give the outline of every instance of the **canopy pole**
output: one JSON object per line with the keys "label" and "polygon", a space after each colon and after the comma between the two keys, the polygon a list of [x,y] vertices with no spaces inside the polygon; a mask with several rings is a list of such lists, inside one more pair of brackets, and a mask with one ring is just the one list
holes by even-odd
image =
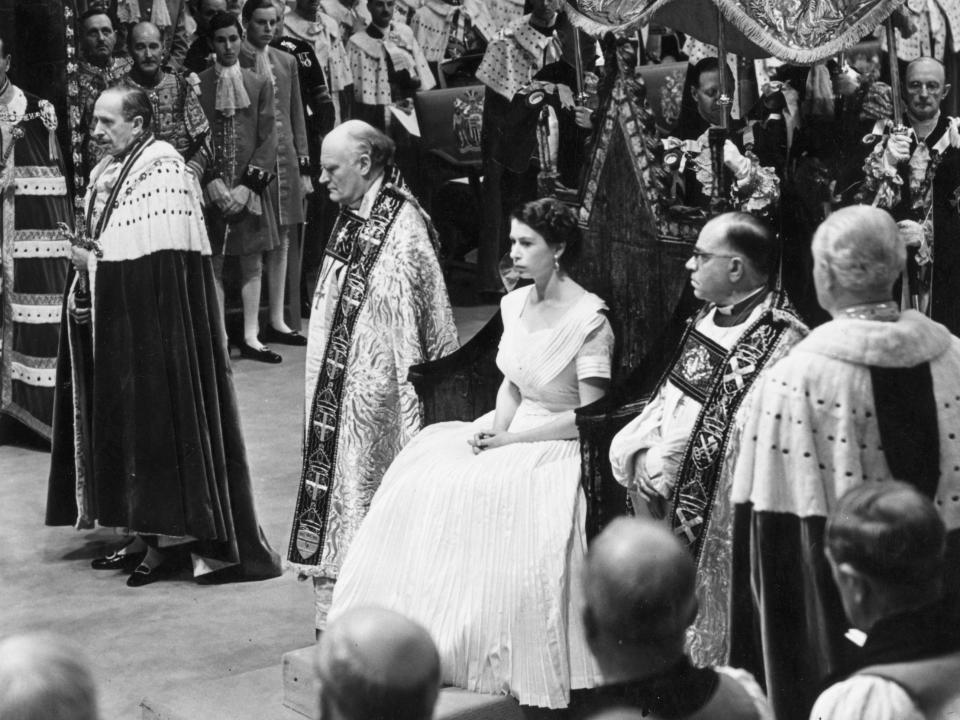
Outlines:
{"label": "canopy pole", "polygon": [[903,128],[903,114],[901,101],[902,93],[898,59],[896,49],[896,36],[892,16],[885,21],[888,62],[890,77],[892,111],[894,124],[898,128]]}
{"label": "canopy pole", "polygon": [[586,98],[584,74],[580,33],[579,28],[571,24],[573,35],[573,39],[575,59],[575,79],[576,85],[575,92],[576,104],[581,106],[585,104]]}
{"label": "canopy pole", "polygon": [[719,80],[720,97],[718,102],[721,107],[721,126],[726,133],[730,128],[730,107],[732,103],[729,89],[727,85],[727,78],[728,74],[726,44],[724,19],[718,5],[717,12],[718,33],[717,37]]}

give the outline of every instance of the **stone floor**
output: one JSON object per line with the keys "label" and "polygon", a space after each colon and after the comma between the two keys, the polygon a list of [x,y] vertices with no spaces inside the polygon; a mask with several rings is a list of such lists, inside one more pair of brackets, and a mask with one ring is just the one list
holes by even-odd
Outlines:
{"label": "stone floor", "polygon": [[[0,425],[0,636],[23,630],[47,630],[70,637],[87,650],[99,684],[102,720],[136,720],[140,700],[149,693],[176,691],[177,687],[274,666],[285,652],[313,642],[312,588],[288,575],[265,582],[201,587],[188,579],[164,581],[139,589],[126,588],[124,574],[91,571],[89,561],[118,540],[110,530],[81,531],[43,526],[49,456],[46,447],[4,418]],[[276,367],[243,360],[234,362],[235,383],[238,393],[260,521],[268,539],[282,555],[286,547],[298,480],[304,351],[300,348],[280,348],[285,360]],[[456,313],[462,340],[472,336],[492,313],[493,307],[459,308]]]}

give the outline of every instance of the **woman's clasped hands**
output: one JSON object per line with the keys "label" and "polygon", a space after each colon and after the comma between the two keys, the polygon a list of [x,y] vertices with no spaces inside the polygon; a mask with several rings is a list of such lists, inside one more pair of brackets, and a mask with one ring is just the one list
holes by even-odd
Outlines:
{"label": "woman's clasped hands", "polygon": [[482,451],[504,446],[516,441],[510,432],[490,429],[475,433],[467,442],[473,449],[474,454],[478,454]]}

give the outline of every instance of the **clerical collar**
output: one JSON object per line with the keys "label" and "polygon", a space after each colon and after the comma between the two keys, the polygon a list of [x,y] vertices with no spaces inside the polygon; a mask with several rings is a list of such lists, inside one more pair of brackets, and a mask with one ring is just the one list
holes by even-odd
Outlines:
{"label": "clerical collar", "polygon": [[868,303],[857,305],[847,307],[839,310],[836,319],[844,319],[842,318],[890,322],[896,321],[899,317],[900,313],[898,304],[893,301],[884,301],[886,302]]}
{"label": "clerical collar", "polygon": [[713,319],[714,324],[720,327],[732,327],[743,323],[754,309],[764,300],[769,289],[765,286],[761,286],[744,299],[734,304],[725,306],[717,306]]}

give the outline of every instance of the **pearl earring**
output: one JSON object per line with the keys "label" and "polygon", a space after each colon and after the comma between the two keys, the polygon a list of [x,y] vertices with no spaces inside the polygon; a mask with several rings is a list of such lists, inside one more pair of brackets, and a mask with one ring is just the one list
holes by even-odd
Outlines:
{"label": "pearl earring", "polygon": [[557,272],[561,271],[560,270],[559,259],[559,254],[558,254],[554,256],[554,270]]}

